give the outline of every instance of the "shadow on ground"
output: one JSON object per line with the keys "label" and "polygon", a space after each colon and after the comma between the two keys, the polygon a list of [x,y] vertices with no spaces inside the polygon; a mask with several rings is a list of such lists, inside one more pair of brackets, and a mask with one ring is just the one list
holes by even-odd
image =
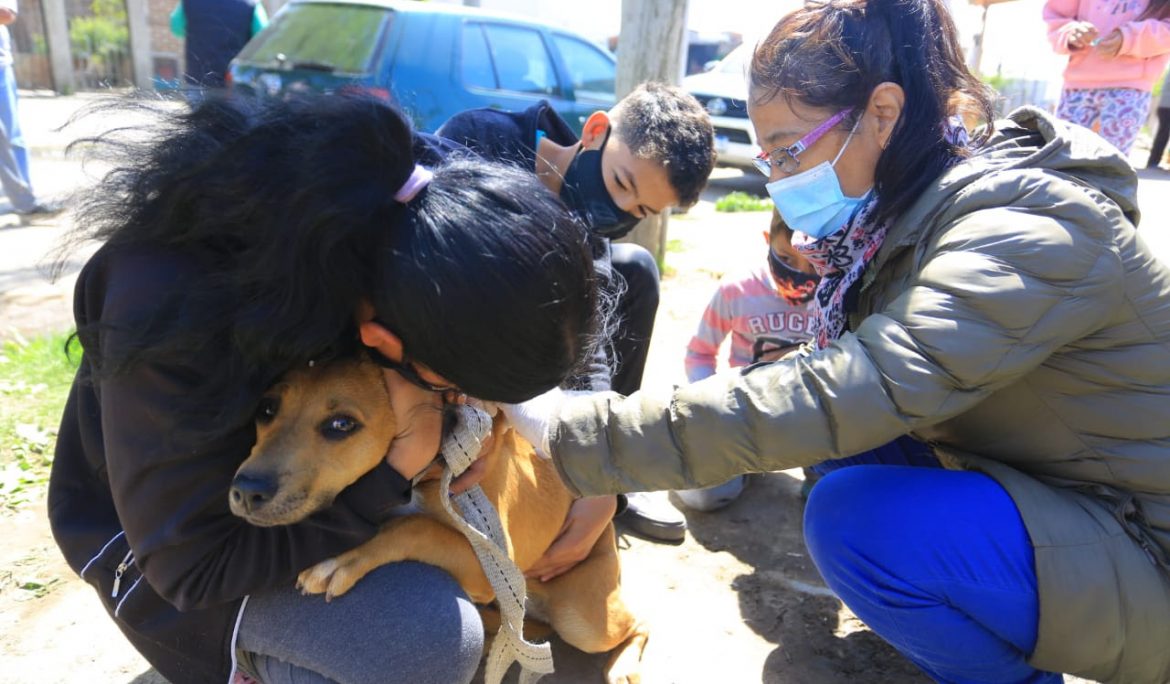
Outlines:
{"label": "shadow on ground", "polygon": [[731,587],[737,592],[743,623],[776,647],[766,659],[759,681],[789,684],[841,684],[863,682],[870,684],[911,684],[930,680],[847,611],[824,585],[804,546],[802,531],[803,502],[799,494],[801,481],[785,474],[754,475],[742,496],[728,508],[712,513],[687,512],[691,536],[707,550],[728,552],[755,570],[736,579]]}

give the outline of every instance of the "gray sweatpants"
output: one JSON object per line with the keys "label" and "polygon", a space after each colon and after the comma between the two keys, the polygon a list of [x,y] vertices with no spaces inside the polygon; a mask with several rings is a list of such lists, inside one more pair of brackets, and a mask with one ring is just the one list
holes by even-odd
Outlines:
{"label": "gray sweatpants", "polygon": [[250,596],[236,637],[241,670],[267,684],[388,684],[397,682],[413,684],[454,684],[472,680],[483,650],[483,628],[478,612],[450,575],[432,566],[410,561],[380,567],[358,582],[349,592],[327,603],[321,595],[303,596],[293,587]]}

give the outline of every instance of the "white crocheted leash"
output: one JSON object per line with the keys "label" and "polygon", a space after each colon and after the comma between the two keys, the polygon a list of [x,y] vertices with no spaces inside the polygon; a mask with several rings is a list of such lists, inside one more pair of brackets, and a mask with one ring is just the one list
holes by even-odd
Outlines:
{"label": "white crocheted leash", "polygon": [[485,684],[499,684],[513,661],[521,665],[520,684],[531,684],[554,670],[550,644],[530,643],[522,638],[526,598],[525,577],[507,553],[507,546],[498,513],[478,485],[453,498],[459,510],[452,506],[449,488],[451,480],[469,467],[479,454],[483,443],[492,431],[492,418],[485,412],[470,405],[458,405],[456,425],[442,443],[442,454],[447,465],[441,480],[441,499],[444,507],[458,528],[470,542],[496,595],[501,615],[501,625],[490,651],[485,672]]}

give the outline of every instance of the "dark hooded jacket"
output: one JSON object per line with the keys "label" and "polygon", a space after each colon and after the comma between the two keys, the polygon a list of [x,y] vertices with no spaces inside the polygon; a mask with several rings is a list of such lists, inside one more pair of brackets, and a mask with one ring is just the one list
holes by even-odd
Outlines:
{"label": "dark hooded jacket", "polygon": [[[98,325],[97,342],[86,347],[62,417],[49,488],[49,517],[54,537],[70,566],[96,589],[104,607],[137,650],[173,684],[227,682],[234,668],[234,639],[240,613],[250,593],[293,583],[299,571],[352,548],[371,538],[395,507],[410,500],[410,483],[384,462],[342,492],[332,506],[295,525],[264,528],[253,526],[230,513],[228,494],[232,478],[256,441],[252,421],[222,429],[211,441],[179,407],[206,370],[220,364],[231,349],[204,349],[194,356],[141,363],[126,372],[93,378],[94,361],[135,341],[134,326],[146,320],[199,269],[193,256],[145,247],[100,248],[82,270],[75,285],[74,316],[79,330]],[[457,146],[419,134],[414,152],[423,164],[436,164]]]}

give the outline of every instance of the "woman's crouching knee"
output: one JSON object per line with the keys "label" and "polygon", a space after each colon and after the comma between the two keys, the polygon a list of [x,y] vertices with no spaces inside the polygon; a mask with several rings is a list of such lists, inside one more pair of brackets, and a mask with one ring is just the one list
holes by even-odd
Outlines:
{"label": "woman's crouching knee", "polygon": [[807,499],[803,521],[805,542],[811,556],[826,581],[833,583],[834,568],[840,568],[842,562],[858,553],[874,536],[872,531],[884,527],[882,506],[873,499],[880,498],[879,485],[873,480],[888,475],[889,468],[878,466],[856,466],[828,472],[812,489]]}

